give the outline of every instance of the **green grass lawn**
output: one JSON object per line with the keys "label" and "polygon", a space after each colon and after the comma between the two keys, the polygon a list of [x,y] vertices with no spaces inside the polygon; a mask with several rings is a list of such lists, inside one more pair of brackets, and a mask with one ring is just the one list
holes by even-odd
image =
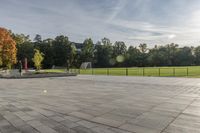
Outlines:
{"label": "green grass lawn", "polygon": [[[125,76],[153,76],[170,77],[200,77],[200,66],[191,66],[187,67],[154,67],[136,68],[103,68],[85,69],[79,69],[81,70],[75,69],[70,69],[70,71],[82,74],[93,75],[108,75]],[[65,69],[47,69],[46,72],[65,72]]]}
{"label": "green grass lawn", "polygon": [[62,73],[66,71],[65,69],[44,69],[44,72],[57,73]]}

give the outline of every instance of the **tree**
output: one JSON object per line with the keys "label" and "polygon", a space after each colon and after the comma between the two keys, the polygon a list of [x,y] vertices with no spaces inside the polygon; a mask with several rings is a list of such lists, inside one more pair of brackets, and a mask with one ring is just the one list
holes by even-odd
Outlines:
{"label": "tree", "polygon": [[41,51],[44,55],[43,68],[52,68],[52,67],[54,64],[54,57],[53,42],[54,40],[50,38],[46,39],[41,42],[37,42],[37,44],[35,43],[37,45],[33,46],[36,47],[34,48],[40,50],[40,53]]}
{"label": "tree", "polygon": [[[98,41],[94,46],[92,39],[88,38],[82,43],[74,43],[70,42],[67,36],[62,35],[58,36],[54,39],[49,38],[44,40],[43,41],[41,35],[37,34],[34,39],[34,41],[29,40],[29,35],[20,34],[16,34],[1,28],[0,35],[0,65],[9,67],[16,62],[16,56],[14,60],[16,52],[16,47],[18,51],[17,54],[17,59],[24,61],[24,58],[28,58],[29,66],[34,64],[32,59],[34,55],[34,49],[38,49],[43,55],[43,68],[50,68],[54,65],[59,66],[70,68],[71,67],[75,67],[79,68],[82,62],[91,62],[96,67],[130,67],[135,66],[139,67],[154,66],[181,66],[196,65],[200,65],[200,46],[194,47],[179,47],[178,44],[171,43],[166,45],[158,46],[156,45],[152,48],[148,48],[147,44],[143,43],[139,45],[139,47],[130,46],[127,51],[126,43],[120,41],[116,41],[113,46],[109,39],[104,37],[101,41]],[[10,35],[13,38],[8,39]],[[15,45],[16,41],[16,46]]]}
{"label": "tree", "polygon": [[147,65],[148,64],[147,61],[148,53],[147,44],[140,44],[139,47],[140,53],[138,65],[143,67]]}
{"label": "tree", "polygon": [[11,33],[13,39],[14,39],[16,43],[17,53],[17,60],[19,60],[23,63],[25,59],[26,58],[28,62],[28,66],[30,67],[33,67],[33,63],[32,59],[34,54],[34,45],[32,41],[31,43],[31,38],[30,40],[29,35],[19,34],[12,33],[10,30],[10,34]]}
{"label": "tree", "polygon": [[22,44],[26,42],[31,42],[30,37],[29,39],[29,35],[19,34],[15,34],[10,31],[12,37],[15,41],[17,46],[18,45]]}
{"label": "tree", "polygon": [[127,51],[127,48],[124,42],[120,41],[116,41],[114,44],[113,49],[113,53],[115,57],[119,55],[125,55]]}
{"label": "tree", "polygon": [[34,55],[33,59],[32,59],[34,63],[34,65],[36,68],[36,70],[40,70],[42,66],[42,62],[44,58],[43,55],[44,57],[43,52],[42,54],[39,50],[35,49],[33,50],[35,51]]}
{"label": "tree", "polygon": [[178,49],[178,44],[170,43],[172,44],[169,44],[165,47],[167,47],[168,57],[169,62],[169,66],[172,66],[176,64],[175,60],[176,62],[176,60]]}
{"label": "tree", "polygon": [[200,65],[200,46],[197,46],[194,50],[195,59],[195,63],[196,65]]}
{"label": "tree", "polygon": [[140,53],[139,49],[135,48],[137,47],[130,46],[128,49],[126,56],[126,65],[130,67],[137,66],[138,66],[139,59]]}
{"label": "tree", "polygon": [[113,47],[113,57],[116,61],[116,66],[120,66],[120,68],[123,64],[124,63],[127,50],[127,48],[124,42],[120,41],[116,41]]}
{"label": "tree", "polygon": [[148,49],[147,48],[147,44],[143,43],[145,44],[140,44],[139,47],[139,49],[141,53],[146,53]]}
{"label": "tree", "polygon": [[26,57],[29,65],[29,66],[33,66],[33,61],[32,60],[34,53],[34,47],[33,43],[29,42],[25,42],[21,44],[18,44],[17,47],[17,51],[18,49],[17,55],[17,59],[22,61],[23,62]]}
{"label": "tree", "polygon": [[151,66],[167,66],[169,62],[167,49],[166,46],[159,46],[155,45],[155,47],[149,50],[148,56],[149,54],[147,61],[148,59],[148,64],[146,65]]}
{"label": "tree", "polygon": [[109,41],[111,40],[105,37],[101,40],[101,41],[104,46],[112,46],[112,43]]}
{"label": "tree", "polygon": [[81,61],[84,62],[93,62],[94,52],[94,46],[93,42],[91,38],[86,39],[83,43],[83,47],[81,51]]}
{"label": "tree", "polygon": [[77,64],[73,64],[75,63],[76,51],[77,51],[75,45],[72,43],[70,43],[69,47],[68,45],[67,54],[67,59],[68,57],[67,64],[67,68],[69,71],[69,68],[76,65]]}
{"label": "tree", "polygon": [[35,36],[33,44],[34,44],[34,48],[40,50],[40,48],[44,45],[42,43],[42,39],[41,35],[37,34],[35,35],[37,36]]}
{"label": "tree", "polygon": [[16,63],[17,59],[16,58],[17,49],[16,48],[16,44],[15,42],[12,38],[9,31],[4,28],[0,28],[0,65],[4,66],[8,68],[11,68],[12,65]]}
{"label": "tree", "polygon": [[74,44],[69,41],[68,38],[68,37],[61,35],[62,36],[57,36],[53,42],[53,46],[54,56],[55,65],[60,66],[67,66],[67,68],[68,68],[73,65],[71,64],[73,63],[76,52],[76,50]]}
{"label": "tree", "polygon": [[111,43],[109,39],[105,38],[104,37],[101,41],[100,43],[100,41],[98,42],[97,43],[95,46],[94,59],[95,57],[95,66],[98,67],[110,67],[112,64],[112,60],[113,48]]}
{"label": "tree", "polygon": [[190,47],[182,47],[184,48],[179,48],[176,55],[175,65],[178,66],[184,66],[193,65],[194,63],[194,56],[192,52],[192,48]]}
{"label": "tree", "polygon": [[34,39],[35,42],[42,42],[42,38],[41,35],[37,34],[36,35]]}

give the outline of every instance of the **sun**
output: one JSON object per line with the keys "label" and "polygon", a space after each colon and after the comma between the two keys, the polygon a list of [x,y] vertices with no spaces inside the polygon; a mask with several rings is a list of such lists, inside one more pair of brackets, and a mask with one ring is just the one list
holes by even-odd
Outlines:
{"label": "sun", "polygon": [[170,34],[169,36],[168,34],[168,39],[170,39],[170,40],[175,38],[177,36],[174,34]]}

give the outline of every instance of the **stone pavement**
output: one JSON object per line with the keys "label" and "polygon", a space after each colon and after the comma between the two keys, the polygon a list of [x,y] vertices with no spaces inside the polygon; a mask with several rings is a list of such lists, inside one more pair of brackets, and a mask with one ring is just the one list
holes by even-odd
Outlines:
{"label": "stone pavement", "polygon": [[168,78],[146,77],[89,76],[82,76],[59,78],[29,79],[0,79],[0,132],[3,133],[84,133],[200,133],[200,79],[184,78]]}

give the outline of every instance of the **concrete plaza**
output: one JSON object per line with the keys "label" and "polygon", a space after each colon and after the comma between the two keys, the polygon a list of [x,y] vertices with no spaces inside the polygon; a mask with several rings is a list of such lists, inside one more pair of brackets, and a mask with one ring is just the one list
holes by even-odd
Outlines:
{"label": "concrete plaza", "polygon": [[59,78],[24,79],[0,79],[0,132],[3,133],[84,133],[200,133],[200,79],[186,78],[168,78],[146,77],[97,76],[86,76],[82,76]]}

